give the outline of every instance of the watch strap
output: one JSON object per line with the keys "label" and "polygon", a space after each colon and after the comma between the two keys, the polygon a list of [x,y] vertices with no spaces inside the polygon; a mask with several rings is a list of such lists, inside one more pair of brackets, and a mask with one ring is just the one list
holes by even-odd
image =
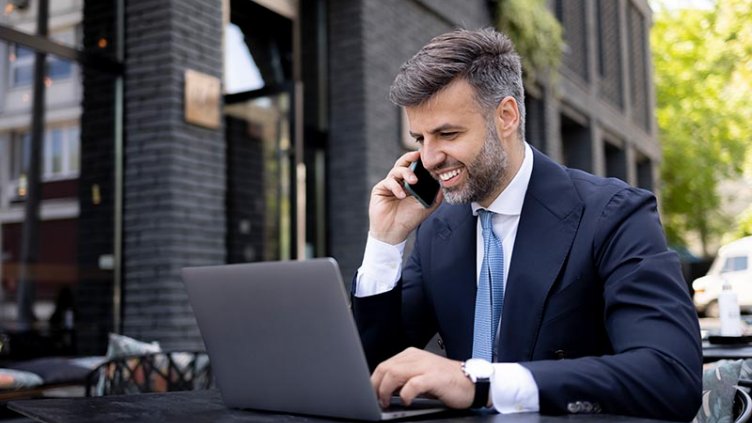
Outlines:
{"label": "watch strap", "polygon": [[475,393],[471,408],[481,408],[486,407],[488,403],[490,384],[490,378],[478,378],[475,383]]}

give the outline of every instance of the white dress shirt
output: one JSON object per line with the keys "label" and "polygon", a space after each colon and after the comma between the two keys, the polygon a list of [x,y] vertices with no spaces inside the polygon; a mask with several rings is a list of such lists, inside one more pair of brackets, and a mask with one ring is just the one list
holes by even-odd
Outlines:
{"label": "white dress shirt", "polygon": [[[494,233],[501,240],[504,254],[504,275],[503,282],[506,287],[521,211],[532,171],[533,163],[532,151],[529,145],[525,143],[524,158],[519,170],[510,183],[487,209],[495,213],[492,220]],[[357,271],[355,297],[364,297],[384,293],[394,288],[401,277],[402,258],[406,241],[394,246],[377,240],[369,235],[362,265]],[[516,363],[494,363],[494,374],[491,379],[491,396],[495,408],[499,413],[533,412],[539,411],[538,388],[531,374],[527,369]],[[484,250],[481,224],[478,219],[476,240],[477,248],[476,281],[479,277]],[[479,204],[471,203],[473,215],[478,215]]]}

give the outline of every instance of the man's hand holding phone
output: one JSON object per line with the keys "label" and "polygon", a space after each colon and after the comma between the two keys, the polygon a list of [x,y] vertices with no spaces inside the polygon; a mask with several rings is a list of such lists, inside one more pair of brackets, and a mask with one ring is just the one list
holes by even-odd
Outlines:
{"label": "man's hand holding phone", "polygon": [[[443,195],[438,187],[438,182],[434,180],[428,172],[420,166],[416,165],[414,172],[410,167],[413,162],[419,161],[421,155],[417,150],[405,154],[398,159],[386,177],[372,188],[369,210],[370,225],[369,229],[371,236],[383,242],[395,245],[405,240],[409,234],[413,230],[434,211],[443,200]],[[434,184],[436,194],[432,204],[428,202]],[[422,200],[417,200],[415,196],[419,196]]]}

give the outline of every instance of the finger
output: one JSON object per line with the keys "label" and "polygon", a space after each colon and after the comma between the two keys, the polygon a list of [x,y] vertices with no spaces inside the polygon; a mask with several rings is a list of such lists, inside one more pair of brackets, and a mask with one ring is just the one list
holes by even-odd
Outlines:
{"label": "finger", "polygon": [[387,176],[399,181],[406,181],[412,184],[416,183],[418,179],[414,172],[408,167],[404,167],[394,166],[389,172]]}
{"label": "finger", "polygon": [[388,407],[393,394],[404,385],[405,379],[401,374],[396,372],[392,368],[389,371],[385,372],[377,391],[377,396],[382,407]]}
{"label": "finger", "polygon": [[430,385],[428,383],[428,378],[423,374],[419,374],[407,380],[400,390],[400,397],[403,404],[407,406],[411,405],[412,401],[419,395],[427,393],[430,389]]}
{"label": "finger", "polygon": [[[388,406],[392,395],[404,382],[409,376],[408,372],[414,367],[414,357],[423,351],[412,347],[409,347],[378,365],[371,376],[372,387],[376,393],[381,405],[385,407]],[[396,376],[404,373],[407,377],[400,378]]]}
{"label": "finger", "polygon": [[388,406],[389,400],[391,396],[391,392],[389,392],[385,399],[382,395],[382,387],[384,383],[384,380],[390,366],[390,359],[378,365],[374,371],[371,376],[371,383],[374,390],[377,395],[377,399],[382,407]]}
{"label": "finger", "polygon": [[396,197],[400,199],[404,199],[407,195],[405,191],[400,182],[399,182],[393,178],[388,178],[383,181],[382,187]]}
{"label": "finger", "polygon": [[378,365],[372,374],[370,380],[371,378],[371,383],[374,390],[378,392],[378,388],[381,383],[381,381],[383,378],[383,363],[379,365]]}
{"label": "finger", "polygon": [[420,158],[420,151],[411,151],[400,156],[395,163],[394,167],[407,167],[413,162]]}
{"label": "finger", "polygon": [[372,194],[374,194],[387,197],[391,196],[395,196],[398,198],[405,198],[406,194],[401,184],[401,181],[396,179],[390,175],[386,175],[388,176],[382,180],[374,186],[372,190]]}

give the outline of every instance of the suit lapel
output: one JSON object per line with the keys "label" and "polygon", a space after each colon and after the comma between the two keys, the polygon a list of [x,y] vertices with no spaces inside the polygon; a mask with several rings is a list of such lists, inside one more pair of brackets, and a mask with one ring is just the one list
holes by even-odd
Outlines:
{"label": "suit lapel", "polygon": [[522,210],[513,252],[506,288],[498,348],[499,354],[498,361],[523,361],[531,359],[547,296],[568,255],[581,218],[583,206],[569,176],[564,169],[534,149],[534,166]]}
{"label": "suit lapel", "polygon": [[422,267],[432,272],[427,279],[435,282],[430,289],[434,292],[431,296],[436,310],[442,310],[438,323],[445,337],[448,355],[458,359],[466,359],[472,356],[474,313],[476,290],[476,218],[473,216],[469,205],[458,205],[456,206],[442,206],[442,211],[437,220],[430,255],[432,263]]}

